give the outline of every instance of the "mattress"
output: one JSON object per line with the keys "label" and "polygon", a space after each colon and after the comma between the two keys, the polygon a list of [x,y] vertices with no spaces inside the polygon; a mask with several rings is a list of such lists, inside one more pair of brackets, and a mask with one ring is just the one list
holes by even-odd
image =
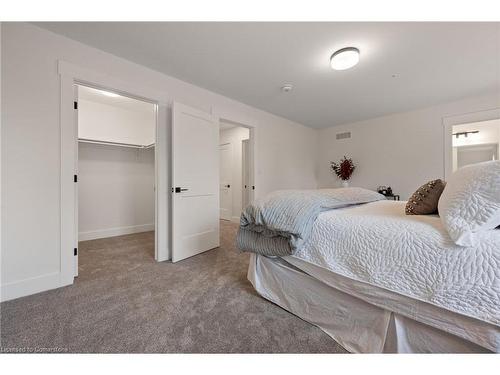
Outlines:
{"label": "mattress", "polygon": [[[437,216],[428,215],[424,216],[404,215],[404,202],[380,201],[349,208],[332,210],[322,213],[315,222],[311,236],[302,248],[292,256],[283,259],[320,279],[325,277],[319,270],[326,270],[346,280],[351,280],[403,297],[453,313],[457,316],[469,317],[498,329],[500,325],[500,230],[492,230],[478,235],[477,245],[473,247],[459,247],[451,241]],[[405,315],[420,315],[422,310],[415,303],[407,305]],[[397,302],[388,309],[398,308],[406,304]]]}

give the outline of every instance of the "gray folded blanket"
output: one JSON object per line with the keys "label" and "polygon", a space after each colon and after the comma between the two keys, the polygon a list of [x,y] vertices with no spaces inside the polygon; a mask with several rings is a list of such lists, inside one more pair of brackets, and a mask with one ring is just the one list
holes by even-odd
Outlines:
{"label": "gray folded blanket", "polygon": [[286,190],[276,191],[258,200],[244,209],[240,219],[240,226],[237,237],[237,247],[241,250],[268,256],[285,256],[294,254],[305,242],[309,238],[314,222],[322,211],[386,199],[381,194],[366,189],[353,187],[348,188],[310,190]]}

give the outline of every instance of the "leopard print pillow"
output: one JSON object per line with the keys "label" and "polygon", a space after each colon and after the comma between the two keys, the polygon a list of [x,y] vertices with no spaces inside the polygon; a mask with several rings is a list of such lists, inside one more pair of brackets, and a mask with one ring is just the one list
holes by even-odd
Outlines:
{"label": "leopard print pillow", "polygon": [[446,184],[441,179],[437,179],[428,182],[417,189],[417,190],[409,199],[405,208],[405,213],[408,215],[425,215],[438,213],[438,202]]}

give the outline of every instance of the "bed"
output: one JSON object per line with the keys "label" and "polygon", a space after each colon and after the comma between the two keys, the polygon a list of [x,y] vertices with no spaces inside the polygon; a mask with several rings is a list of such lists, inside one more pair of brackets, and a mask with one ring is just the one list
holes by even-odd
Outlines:
{"label": "bed", "polygon": [[317,216],[307,240],[294,254],[275,257],[252,253],[247,277],[260,295],[305,320],[317,326],[350,351],[358,353],[399,352],[500,352],[500,230],[492,230],[479,234],[475,247],[456,246],[446,233],[437,215],[409,216],[404,213],[405,202],[380,200],[324,211]]}

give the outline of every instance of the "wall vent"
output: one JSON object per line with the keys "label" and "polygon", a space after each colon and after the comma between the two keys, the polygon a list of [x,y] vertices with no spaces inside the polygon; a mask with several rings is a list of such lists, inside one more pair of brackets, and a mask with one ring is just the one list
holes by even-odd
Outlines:
{"label": "wall vent", "polygon": [[336,134],[336,138],[337,140],[351,138],[351,132],[345,132],[343,133],[338,133]]}

